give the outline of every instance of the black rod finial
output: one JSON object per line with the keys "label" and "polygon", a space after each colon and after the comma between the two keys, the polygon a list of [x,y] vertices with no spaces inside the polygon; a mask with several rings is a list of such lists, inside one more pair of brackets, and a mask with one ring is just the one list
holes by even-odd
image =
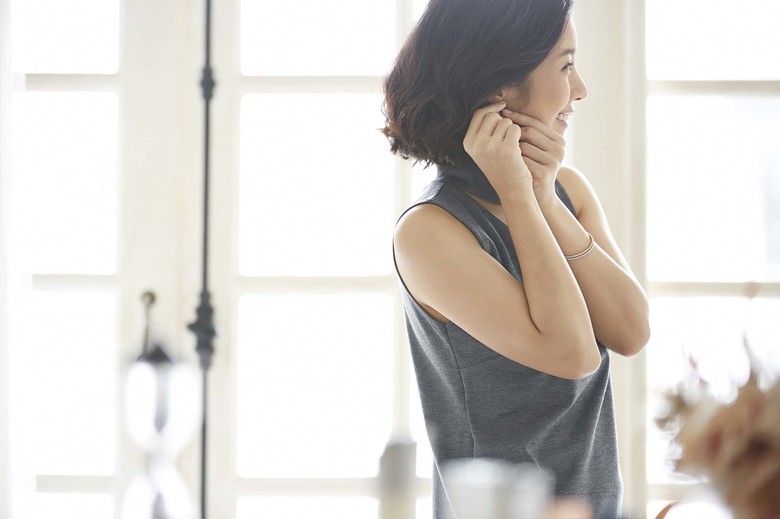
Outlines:
{"label": "black rod finial", "polygon": [[203,74],[201,79],[200,84],[202,91],[203,99],[208,101],[212,99],[214,90],[216,86],[216,82],[213,75],[213,69],[209,66],[203,67]]}
{"label": "black rod finial", "polygon": [[199,356],[201,366],[205,371],[210,368],[214,351],[213,341],[217,334],[213,321],[213,308],[210,303],[210,295],[208,291],[202,291],[200,295],[200,303],[197,309],[197,318],[195,322],[188,325],[188,329],[196,335],[197,339],[197,343],[196,350]]}

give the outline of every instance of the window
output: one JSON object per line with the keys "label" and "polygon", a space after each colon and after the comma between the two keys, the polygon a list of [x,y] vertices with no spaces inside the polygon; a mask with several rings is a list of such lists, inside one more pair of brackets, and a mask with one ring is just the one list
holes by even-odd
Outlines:
{"label": "window", "polygon": [[[674,476],[665,462],[668,441],[652,425],[652,411],[662,391],[684,378],[688,355],[697,359],[702,375],[713,382],[713,390],[725,399],[747,378],[748,363],[742,348],[742,334],[746,334],[757,355],[776,368],[780,367],[777,320],[780,280],[780,148],[776,129],[780,122],[780,42],[770,24],[780,16],[780,5],[773,1],[756,0],[748,2],[647,0],[645,4],[646,50],[646,262],[647,286],[651,297],[653,337],[647,356],[648,407],[647,472],[649,495],[648,515],[653,518],[664,501],[682,498],[695,481]],[[746,299],[753,282],[758,289],[758,298]]]}
{"label": "window", "polygon": [[[257,0],[215,1],[213,61],[217,83],[213,107],[211,288],[219,331],[211,379],[209,507],[213,517],[377,517],[376,478],[382,449],[390,438],[412,436],[420,442],[418,516],[430,516],[430,458],[416,396],[389,245],[394,221],[433,172],[412,172],[410,164],[391,156],[381,133],[382,78],[425,2],[408,0],[265,2]],[[13,0],[14,60],[26,86],[15,100],[15,177],[20,180],[16,218],[33,283],[12,352],[11,432],[23,449],[14,460],[17,471],[33,477],[33,492],[14,501],[13,518],[73,517],[102,519],[119,516],[126,483],[143,467],[143,455],[126,434],[124,369],[140,352],[143,318],[139,295],[149,288],[158,293],[151,328],[173,353],[195,364],[194,338],[185,328],[194,318],[200,269],[201,102],[197,83],[202,61],[202,6],[160,2]],[[197,487],[198,449],[194,442],[179,458],[180,470],[193,493]]]}
{"label": "window", "polygon": [[[252,0],[221,0],[214,5],[214,69],[211,285],[220,333],[211,374],[210,507],[214,517],[371,517],[379,514],[374,484],[383,445],[394,435],[418,440],[418,517],[429,517],[431,461],[408,355],[400,301],[390,257],[390,237],[395,219],[432,175],[390,155],[379,131],[382,78],[426,0],[354,0],[279,2]],[[33,289],[15,313],[26,317],[10,355],[12,436],[20,441],[13,460],[35,479],[35,494],[14,502],[14,519],[58,516],[100,519],[117,516],[124,486],[143,463],[124,426],[124,367],[139,351],[143,323],[139,295],[149,287],[159,294],[152,326],[176,354],[194,363],[194,338],[186,329],[197,303],[200,237],[201,103],[197,85],[202,59],[202,6],[167,2],[12,0],[15,64],[27,87],[15,96],[15,204]],[[577,5],[582,70],[591,92],[572,129],[598,127],[604,132],[582,132],[569,139],[569,154],[595,184],[617,236],[652,298],[653,340],[645,356],[615,365],[615,393],[629,502],[653,516],[661,502],[682,497],[691,483],[671,476],[664,462],[666,446],[649,419],[658,393],[681,377],[685,354],[708,351],[702,371],[744,377],[740,335],[746,329],[754,348],[775,366],[780,262],[780,153],[775,135],[780,119],[780,45],[770,24],[780,13],[774,0],[744,2],[648,0]],[[193,444],[181,455],[179,467],[191,489],[196,489],[197,446]],[[643,65],[636,78],[624,71],[625,60]],[[753,281],[760,286],[759,297],[749,302],[744,295]],[[626,31],[604,31],[628,21]]]}
{"label": "window", "polygon": [[[218,77],[236,77],[221,93],[230,97],[238,137],[235,226],[235,332],[235,447],[235,503],[236,517],[299,517],[310,514],[338,517],[377,517],[378,507],[373,487],[382,450],[392,435],[417,435],[423,454],[428,447],[418,415],[398,292],[390,252],[390,239],[396,216],[412,201],[411,165],[391,156],[381,128],[382,80],[413,21],[425,5],[401,0],[343,0],[325,3],[309,0],[289,4],[244,0],[235,3],[240,12],[240,37],[235,40],[236,73],[221,68]],[[429,483],[432,457],[422,454],[420,517],[430,516]]]}
{"label": "window", "polygon": [[28,296],[12,302],[22,322],[14,323],[10,393],[14,458],[23,473],[34,477],[36,492],[29,498],[14,501],[14,516],[102,518],[111,517],[116,506],[114,478],[118,471],[119,410],[115,402],[120,382],[118,320],[121,266],[119,260],[120,168],[119,145],[119,1],[89,0],[66,3],[39,0],[11,1],[14,72],[24,75],[26,89],[14,95],[13,126],[14,215],[15,233],[24,236],[23,262],[33,284]]}

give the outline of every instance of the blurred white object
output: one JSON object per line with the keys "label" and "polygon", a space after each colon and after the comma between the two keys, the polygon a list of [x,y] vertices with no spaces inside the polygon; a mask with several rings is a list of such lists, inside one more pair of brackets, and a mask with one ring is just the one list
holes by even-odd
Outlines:
{"label": "blurred white object", "polygon": [[149,465],[146,472],[136,476],[127,487],[122,505],[122,518],[127,519],[193,519],[195,515],[188,489],[174,465],[166,460],[149,460]]}
{"label": "blurred white object", "polygon": [[447,495],[455,513],[455,519],[543,519],[549,502],[553,484],[553,478],[549,473],[531,464],[513,464],[502,460],[469,458],[448,461],[442,465],[442,478]]}
{"label": "blurred white object", "polygon": [[379,516],[383,519],[414,519],[415,515],[416,497],[415,489],[416,443],[411,441],[391,440],[387,445],[380,461],[380,475],[379,479],[380,501],[381,507]]}
{"label": "blurred white object", "polygon": [[152,351],[130,365],[127,377],[127,423],[131,434],[136,443],[146,451],[159,452],[174,458],[193,436],[200,416],[200,392],[201,383],[198,371],[188,364],[175,362],[169,358],[162,348],[155,345]]}
{"label": "blurred white object", "polygon": [[194,512],[187,488],[175,467],[175,456],[193,435],[199,414],[200,381],[196,370],[186,364],[173,361],[158,344],[149,351],[145,351],[130,367],[127,376],[127,395],[128,427],[133,438],[146,453],[146,465],[144,472],[135,477],[126,490],[122,506],[122,516],[126,519],[190,519],[194,517]]}
{"label": "blurred white object", "polygon": [[730,512],[717,492],[708,485],[695,487],[685,495],[684,499],[673,504],[669,510],[665,509],[666,513],[660,512],[656,519],[682,519],[695,518],[718,519],[734,519],[735,516]]}

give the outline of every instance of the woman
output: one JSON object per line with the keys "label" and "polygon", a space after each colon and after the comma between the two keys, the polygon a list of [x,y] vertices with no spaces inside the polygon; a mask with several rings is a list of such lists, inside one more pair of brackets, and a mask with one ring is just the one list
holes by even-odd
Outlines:
{"label": "woman", "polygon": [[433,0],[409,37],[385,83],[385,132],[395,153],[439,167],[437,178],[400,218],[394,237],[396,268],[402,283],[409,338],[425,419],[436,462],[434,473],[434,517],[444,517],[450,510],[438,468],[448,458],[489,457],[536,464],[554,473],[557,495],[587,499],[598,518],[618,516],[622,494],[607,350],[629,357],[641,351],[649,337],[647,299],[612,236],[599,201],[585,177],[575,169],[561,166],[567,121],[587,92],[575,66],[576,32],[570,16],[571,0]]}

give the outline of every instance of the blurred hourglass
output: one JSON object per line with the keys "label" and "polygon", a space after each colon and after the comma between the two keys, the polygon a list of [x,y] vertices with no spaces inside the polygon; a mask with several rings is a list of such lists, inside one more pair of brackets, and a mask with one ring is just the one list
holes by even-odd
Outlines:
{"label": "blurred hourglass", "polygon": [[188,490],[175,465],[176,456],[192,436],[200,411],[199,401],[200,385],[197,370],[183,363],[177,362],[168,355],[160,344],[155,343],[149,348],[149,312],[155,300],[154,292],[145,292],[142,298],[145,306],[146,318],[143,352],[130,366],[127,377],[127,422],[131,436],[145,454],[144,470],[132,480],[125,492],[122,511],[123,519],[190,519],[194,517],[194,510]]}

